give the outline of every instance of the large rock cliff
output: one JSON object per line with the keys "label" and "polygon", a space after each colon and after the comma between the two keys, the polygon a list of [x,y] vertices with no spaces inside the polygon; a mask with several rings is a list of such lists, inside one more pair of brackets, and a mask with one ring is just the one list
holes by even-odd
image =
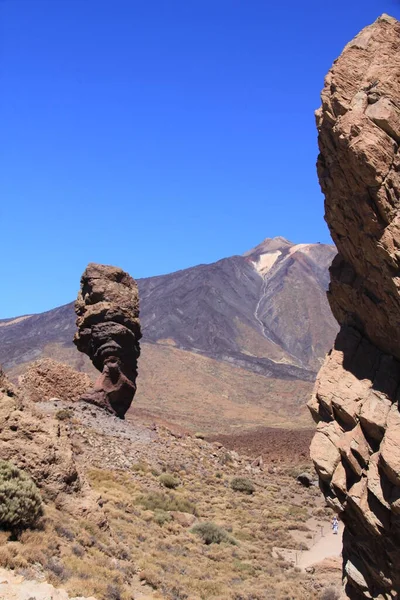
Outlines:
{"label": "large rock cliff", "polygon": [[78,330],[73,341],[79,350],[87,354],[101,374],[93,389],[82,396],[82,400],[95,404],[122,418],[130,407],[136,390],[137,362],[140,352],[139,341],[141,337],[138,290],[135,280],[122,270],[116,267],[90,263],[81,277],[81,286],[75,306]]}
{"label": "large rock cliff", "polygon": [[347,593],[350,598],[397,598],[400,590],[400,423],[399,400],[400,368],[400,118],[400,22],[383,14],[375,23],[365,29],[348,44],[327,75],[322,95],[322,106],[317,112],[319,143],[318,174],[325,201],[326,219],[339,252],[330,269],[331,281],[328,296],[333,313],[341,326],[337,339],[319,374],[309,408],[318,425],[311,447],[311,455],[318,473],[321,487],[329,503],[339,511],[345,526],[343,545],[343,566]]}

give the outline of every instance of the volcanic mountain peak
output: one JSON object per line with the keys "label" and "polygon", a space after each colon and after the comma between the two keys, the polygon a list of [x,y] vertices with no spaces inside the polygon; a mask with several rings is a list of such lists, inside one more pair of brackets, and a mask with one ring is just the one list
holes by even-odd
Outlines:
{"label": "volcanic mountain peak", "polygon": [[272,238],[266,238],[259,244],[253,248],[245,252],[242,256],[250,256],[262,254],[284,249],[293,246],[293,243],[281,236],[279,236]]}
{"label": "volcanic mountain peak", "polygon": [[[256,272],[264,278],[267,274],[271,275],[276,273],[284,263],[290,259],[308,262],[316,269],[320,268],[327,269],[332,261],[336,251],[333,245],[322,244],[318,243],[304,243],[294,244],[281,236],[273,238],[268,238],[252,249],[246,252],[243,256],[249,259]],[[274,265],[275,269],[271,271]]]}

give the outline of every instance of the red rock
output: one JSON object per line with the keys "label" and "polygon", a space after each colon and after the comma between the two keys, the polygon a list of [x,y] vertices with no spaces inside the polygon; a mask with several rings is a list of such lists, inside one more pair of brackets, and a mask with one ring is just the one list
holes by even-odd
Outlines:
{"label": "red rock", "polygon": [[139,304],[137,284],[133,278],[119,268],[90,263],[81,277],[81,287],[75,306],[78,330],[73,341],[78,349],[90,357],[94,365],[101,373],[93,388],[81,396],[82,400],[97,405],[123,419],[130,406],[136,391],[137,363],[140,352],[139,341],[141,337],[139,318]]}

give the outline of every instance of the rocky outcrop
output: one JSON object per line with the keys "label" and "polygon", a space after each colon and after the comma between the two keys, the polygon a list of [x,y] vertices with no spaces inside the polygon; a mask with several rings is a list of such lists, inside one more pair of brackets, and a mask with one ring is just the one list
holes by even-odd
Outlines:
{"label": "rocky outcrop", "polygon": [[90,377],[85,373],[78,372],[68,365],[61,363],[49,358],[33,362],[27,370],[18,380],[18,387],[25,400],[36,402],[46,401],[55,398],[68,401],[75,400],[82,396],[92,384]]}
{"label": "rocky outcrop", "polygon": [[319,374],[309,408],[318,425],[311,447],[311,454],[327,501],[340,512],[345,528],[343,542],[343,570],[348,598],[397,598],[400,591],[400,426],[399,399],[400,365],[400,184],[400,23],[385,14],[348,44],[327,75],[322,95],[322,106],[317,113],[320,154],[318,161],[318,173],[325,200],[326,219],[339,252],[330,269],[331,281],[328,296],[333,313],[341,326],[337,339]]}
{"label": "rocky outcrop", "polygon": [[19,393],[7,380],[0,370],[0,459],[10,461],[20,468],[27,471],[40,489],[43,496],[47,499],[54,499],[60,494],[79,491],[81,484],[73,454],[68,427],[56,419],[50,418],[43,419],[42,415],[36,411],[35,406],[25,402],[23,397]]}
{"label": "rocky outcrop", "polygon": [[82,395],[81,399],[90,403],[96,404],[123,419],[130,406],[136,391],[137,363],[140,352],[139,341],[141,337],[139,318],[139,302],[137,284],[132,277],[119,268],[90,263],[81,277],[81,287],[75,306],[78,330],[73,341],[79,350],[87,354],[101,374],[93,389]]}

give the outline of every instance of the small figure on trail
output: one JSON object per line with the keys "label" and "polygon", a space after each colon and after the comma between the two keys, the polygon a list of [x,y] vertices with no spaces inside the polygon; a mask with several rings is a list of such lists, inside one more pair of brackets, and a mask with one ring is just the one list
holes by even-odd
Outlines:
{"label": "small figure on trail", "polygon": [[332,529],[334,534],[338,534],[339,524],[338,520],[336,516],[334,516],[332,522]]}

